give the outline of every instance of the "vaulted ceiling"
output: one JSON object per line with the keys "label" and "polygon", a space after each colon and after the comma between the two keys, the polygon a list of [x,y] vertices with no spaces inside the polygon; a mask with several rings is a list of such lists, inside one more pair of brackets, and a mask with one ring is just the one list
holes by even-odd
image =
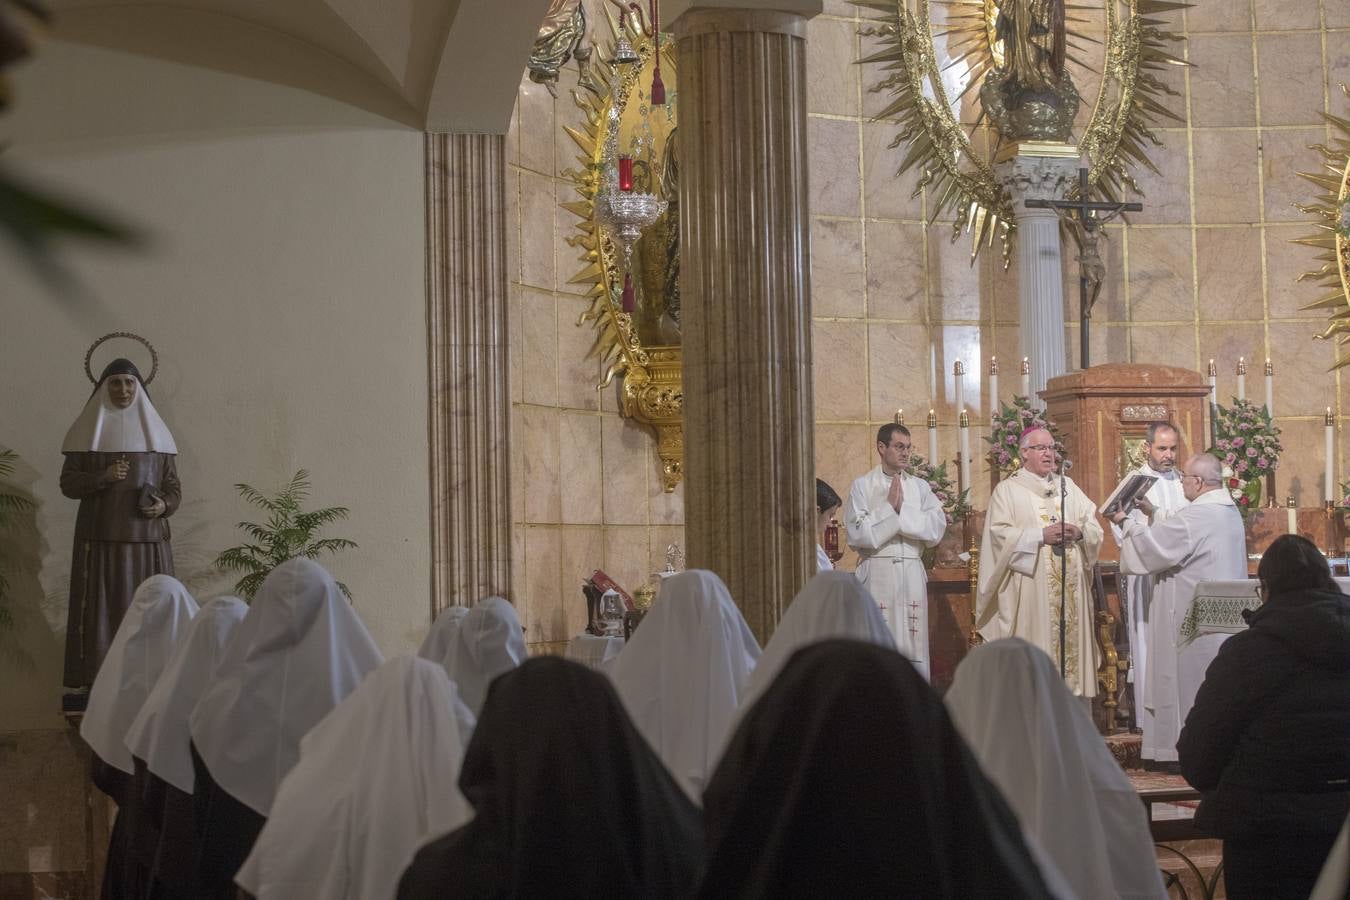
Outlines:
{"label": "vaulted ceiling", "polygon": [[536,34],[548,8],[548,0],[55,0],[53,37],[147,55],[299,87],[348,102],[416,128],[432,131],[502,133],[507,129],[518,86]]}

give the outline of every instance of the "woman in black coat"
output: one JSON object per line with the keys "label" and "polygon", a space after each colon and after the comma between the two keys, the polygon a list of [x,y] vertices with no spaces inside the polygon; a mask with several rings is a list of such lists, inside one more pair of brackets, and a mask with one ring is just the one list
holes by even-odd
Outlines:
{"label": "woman in black coat", "polygon": [[1277,539],[1263,556],[1257,572],[1264,605],[1244,614],[1250,628],[1227,639],[1209,668],[1178,741],[1179,766],[1187,781],[1205,795],[1195,818],[1198,826],[1222,840],[1228,898],[1306,898],[1350,808],[1350,598],[1340,592],[1321,553],[1307,539],[1288,534]]}

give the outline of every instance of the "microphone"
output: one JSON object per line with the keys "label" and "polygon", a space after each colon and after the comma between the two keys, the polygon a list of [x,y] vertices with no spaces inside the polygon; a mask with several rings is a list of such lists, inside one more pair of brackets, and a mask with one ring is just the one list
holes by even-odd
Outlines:
{"label": "microphone", "polygon": [[1071,470],[1074,465],[1073,461],[1067,459],[1063,459],[1060,464],[1061,472],[1067,472]]}

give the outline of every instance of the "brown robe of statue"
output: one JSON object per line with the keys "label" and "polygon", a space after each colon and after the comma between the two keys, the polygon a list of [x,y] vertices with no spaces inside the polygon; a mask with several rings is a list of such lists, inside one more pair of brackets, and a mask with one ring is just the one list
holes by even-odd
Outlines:
{"label": "brown robe of statue", "polygon": [[[74,537],[66,644],[64,683],[67,688],[90,687],[138,586],[152,574],[174,574],[168,517],[176,511],[182,498],[174,454],[151,452],[67,452],[59,483],[63,495],[80,501]],[[142,490],[147,486],[166,504],[161,517],[147,518],[138,511]],[[126,479],[101,485],[100,476],[118,459],[124,459],[130,468]]]}

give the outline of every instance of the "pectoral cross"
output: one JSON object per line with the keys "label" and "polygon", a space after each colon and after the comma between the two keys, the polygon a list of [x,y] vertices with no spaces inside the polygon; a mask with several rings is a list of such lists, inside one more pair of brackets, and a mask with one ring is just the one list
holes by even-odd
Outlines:
{"label": "pectoral cross", "polygon": [[1094,202],[1088,200],[1090,189],[1088,181],[1089,169],[1080,168],[1076,199],[1050,200],[1033,199],[1025,201],[1026,208],[1054,210],[1064,222],[1068,223],[1079,249],[1077,260],[1080,265],[1080,368],[1087,369],[1090,365],[1090,347],[1089,340],[1091,312],[1099,294],[1106,274],[1105,267],[1098,250],[1099,229],[1124,212],[1142,211],[1142,203]]}

